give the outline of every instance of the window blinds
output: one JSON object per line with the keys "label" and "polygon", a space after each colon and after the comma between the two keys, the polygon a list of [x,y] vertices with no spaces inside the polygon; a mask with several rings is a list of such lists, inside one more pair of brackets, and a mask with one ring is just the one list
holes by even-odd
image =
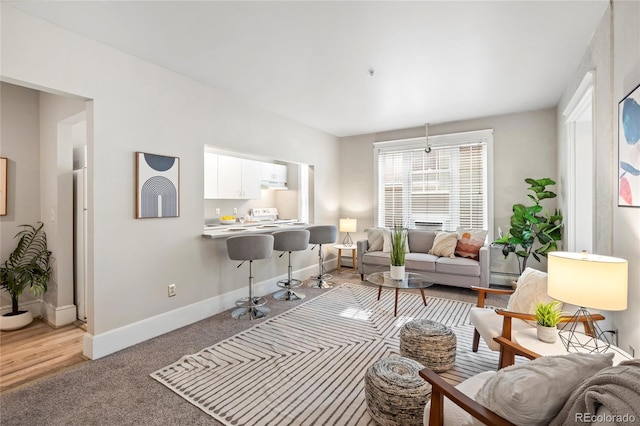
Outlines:
{"label": "window blinds", "polygon": [[413,226],[416,221],[436,224],[446,230],[454,230],[459,226],[481,229],[487,229],[487,150],[486,141],[457,143],[432,146],[432,151],[428,155],[423,147],[404,147],[378,149],[378,225],[388,227],[398,225]]}

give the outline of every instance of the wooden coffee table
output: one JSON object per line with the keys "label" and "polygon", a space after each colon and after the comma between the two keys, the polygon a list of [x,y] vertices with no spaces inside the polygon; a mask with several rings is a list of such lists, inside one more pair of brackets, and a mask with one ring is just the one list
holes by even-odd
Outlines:
{"label": "wooden coffee table", "polygon": [[427,305],[424,289],[433,285],[433,281],[427,276],[415,273],[405,273],[405,277],[401,280],[392,279],[389,271],[377,272],[370,274],[366,277],[366,280],[371,283],[378,286],[378,300],[380,300],[382,288],[395,289],[394,316],[397,316],[398,293],[400,289],[416,289],[420,290],[424,305]]}

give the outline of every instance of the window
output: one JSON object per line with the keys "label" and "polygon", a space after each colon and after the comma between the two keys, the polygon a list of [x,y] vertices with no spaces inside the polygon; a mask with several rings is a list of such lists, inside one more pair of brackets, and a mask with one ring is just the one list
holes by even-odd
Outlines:
{"label": "window", "polygon": [[390,227],[395,224],[433,226],[439,229],[454,230],[459,226],[480,229],[488,229],[489,207],[489,155],[492,139],[492,131],[482,131],[429,137],[429,143],[432,149],[430,153],[425,152],[424,137],[418,144],[415,140],[409,141],[383,142],[374,144],[377,159],[378,226]]}

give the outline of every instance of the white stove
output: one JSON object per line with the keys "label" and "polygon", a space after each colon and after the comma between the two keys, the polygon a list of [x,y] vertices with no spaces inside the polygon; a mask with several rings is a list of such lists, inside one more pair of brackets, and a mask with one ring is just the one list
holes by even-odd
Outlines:
{"label": "white stove", "polygon": [[277,208],[253,208],[251,212],[252,220],[257,222],[260,221],[267,221],[275,223],[292,223],[297,221],[297,219],[278,219],[278,212]]}

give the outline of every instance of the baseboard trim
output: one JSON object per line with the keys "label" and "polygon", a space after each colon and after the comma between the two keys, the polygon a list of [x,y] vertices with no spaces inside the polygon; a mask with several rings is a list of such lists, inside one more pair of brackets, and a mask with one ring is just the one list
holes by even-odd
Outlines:
{"label": "baseboard trim", "polygon": [[76,305],[69,305],[56,307],[42,300],[42,318],[54,327],[60,327],[71,324],[76,321],[77,317]]}
{"label": "baseboard trim", "polygon": [[[247,287],[238,289],[167,312],[96,335],[85,334],[83,340],[83,355],[90,359],[98,359],[126,348],[217,314],[233,307],[237,299],[247,296]],[[287,274],[283,274],[253,285],[258,294],[267,294],[272,293],[280,289],[276,283],[280,280],[285,278]],[[293,276],[299,279],[306,279],[311,275],[317,272],[318,266],[313,265],[294,271]],[[325,266],[327,270],[335,269],[337,258],[325,261]]]}

